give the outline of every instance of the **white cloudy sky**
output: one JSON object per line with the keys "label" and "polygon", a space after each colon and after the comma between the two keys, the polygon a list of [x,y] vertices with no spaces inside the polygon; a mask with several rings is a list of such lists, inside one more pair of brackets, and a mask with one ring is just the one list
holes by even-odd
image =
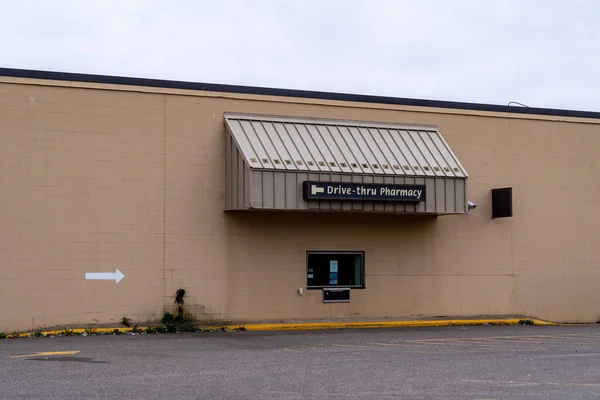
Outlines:
{"label": "white cloudy sky", "polygon": [[600,111],[600,2],[595,0],[323,0],[169,0],[0,0],[0,67],[52,70],[260,86],[501,104],[517,101],[530,106]]}

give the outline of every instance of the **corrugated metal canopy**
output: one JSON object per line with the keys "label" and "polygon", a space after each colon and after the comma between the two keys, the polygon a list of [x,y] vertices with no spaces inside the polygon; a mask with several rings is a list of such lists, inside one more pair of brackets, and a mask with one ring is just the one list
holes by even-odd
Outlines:
{"label": "corrugated metal canopy", "polygon": [[265,170],[348,173],[392,176],[439,177],[466,178],[468,174],[439,132],[435,127],[335,120],[292,118],[226,113],[225,120],[233,138],[250,169]]}

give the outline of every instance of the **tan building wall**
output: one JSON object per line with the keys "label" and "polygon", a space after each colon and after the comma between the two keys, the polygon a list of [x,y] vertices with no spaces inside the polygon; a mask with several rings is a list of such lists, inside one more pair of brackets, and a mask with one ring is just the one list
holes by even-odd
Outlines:
{"label": "tan building wall", "polygon": [[[139,322],[159,318],[164,309],[172,310],[176,289],[186,288],[186,309],[200,320],[247,321],[492,314],[519,314],[559,321],[595,321],[600,315],[600,249],[599,174],[600,120],[381,105],[332,101],[29,80],[3,77],[0,86],[0,332],[61,325],[116,322],[125,316]],[[224,112],[234,112],[436,125],[470,175],[469,196],[479,207],[468,214],[442,217],[304,213],[223,212],[225,199],[225,141]],[[296,290],[306,285],[306,250],[366,250],[366,290],[353,290],[350,303],[322,304],[320,291],[306,291],[301,297]],[[514,218],[491,220],[491,188],[513,186]],[[85,272],[111,272],[117,268],[126,275],[120,283],[84,280]]]}

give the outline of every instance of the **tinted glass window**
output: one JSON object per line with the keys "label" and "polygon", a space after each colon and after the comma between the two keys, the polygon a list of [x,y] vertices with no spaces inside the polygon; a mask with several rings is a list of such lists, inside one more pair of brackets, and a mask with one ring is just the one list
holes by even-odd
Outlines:
{"label": "tinted glass window", "polygon": [[360,252],[307,252],[307,288],[311,288],[334,287],[338,286],[345,287],[364,287],[364,253]]}

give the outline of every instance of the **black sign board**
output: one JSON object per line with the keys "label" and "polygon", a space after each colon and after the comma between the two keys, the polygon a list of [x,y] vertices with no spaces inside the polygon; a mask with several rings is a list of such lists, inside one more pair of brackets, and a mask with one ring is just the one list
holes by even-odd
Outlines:
{"label": "black sign board", "polygon": [[328,182],[324,182],[304,181],[304,198],[307,200],[341,200],[364,201],[380,201],[403,202],[422,202],[426,200],[426,185],[408,185],[364,183]]}

